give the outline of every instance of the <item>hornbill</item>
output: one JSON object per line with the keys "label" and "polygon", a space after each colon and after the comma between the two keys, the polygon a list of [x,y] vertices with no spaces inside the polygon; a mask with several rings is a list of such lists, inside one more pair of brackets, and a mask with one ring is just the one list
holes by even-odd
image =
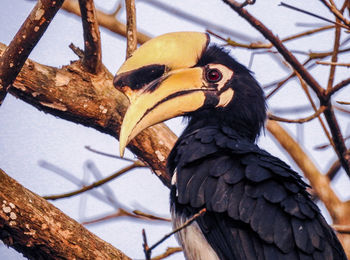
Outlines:
{"label": "hornbill", "polygon": [[222,48],[215,45],[209,45],[209,37],[206,33],[190,32],[179,32],[166,34],[155,38],[142,45],[121,67],[114,80],[114,85],[128,96],[130,105],[123,120],[120,135],[120,150],[122,156],[127,143],[144,129],[152,125],[177,116],[183,115],[188,118],[188,125],[177,141],[168,158],[167,169],[172,176],[171,207],[173,226],[178,228],[188,219],[205,207],[206,213],[196,219],[194,223],[178,232],[178,239],[183,248],[186,259],[192,260],[219,259],[264,259],[268,260],[281,259],[346,259],[343,249],[334,232],[326,222],[317,206],[312,202],[301,177],[284,162],[258,147],[255,142],[264,124],[266,116],[266,106],[263,91],[248,69],[239,63]]}

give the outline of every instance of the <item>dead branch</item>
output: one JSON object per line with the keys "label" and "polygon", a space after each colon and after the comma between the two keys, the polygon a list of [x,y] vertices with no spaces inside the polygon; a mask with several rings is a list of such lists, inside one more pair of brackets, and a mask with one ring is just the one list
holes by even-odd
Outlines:
{"label": "dead branch", "polygon": [[120,176],[125,173],[129,172],[133,169],[140,167],[145,167],[143,163],[139,161],[135,161],[134,163],[124,168],[109,176],[82,188],[75,191],[70,192],[58,195],[43,196],[44,199],[50,200],[54,200],[71,197],[82,193],[92,189],[100,186]]}
{"label": "dead branch", "polygon": [[316,94],[320,101],[321,105],[325,105],[329,108],[324,111],[324,114],[331,131],[334,144],[336,149],[336,153],[344,168],[350,178],[350,156],[347,156],[346,152],[346,148],[337,120],[331,107],[330,101],[326,95],[326,90],[322,88],[318,82],[315,79],[296,58],[283,44],[278,37],[273,34],[264,24],[253,16],[246,10],[240,7],[239,3],[233,0],[222,0],[227,4],[235,11],[247,21],[272,43],[274,46],[285,59],[293,68],[313,90]]}
{"label": "dead branch", "polygon": [[[334,45],[333,49],[333,53],[331,58],[331,62],[334,63],[336,63],[338,59],[338,53],[340,45],[341,31],[339,26],[336,26],[335,29]],[[332,89],[335,75],[336,67],[333,63],[330,67],[330,72],[328,80],[327,89],[328,90]],[[339,21],[338,19],[337,21]],[[317,61],[316,62],[317,64]]]}
{"label": "dead branch", "polygon": [[320,117],[318,116],[323,113],[326,108],[325,106],[321,106],[315,113],[305,118],[297,119],[288,119],[276,116],[270,113],[269,112],[268,117],[271,121],[272,120],[283,122],[292,123],[297,123],[301,124],[307,122],[308,122],[316,118],[316,117]]}
{"label": "dead branch", "polygon": [[132,212],[125,208],[118,208],[116,212],[111,213],[107,214],[103,214],[102,216],[94,217],[91,218],[82,222],[83,225],[88,225],[100,223],[105,221],[122,217],[128,217],[134,219],[142,220],[147,221],[162,221],[169,222],[170,220],[165,218],[145,213],[138,210],[136,210],[132,211]]}
{"label": "dead branch", "polygon": [[147,243],[147,239],[146,234],[144,228],[142,232],[144,243],[144,248],[146,259],[150,259],[152,250],[162,243],[167,239],[176,233],[185,228],[191,224],[198,218],[206,213],[206,208],[204,208],[199,211],[199,212],[195,214],[190,218],[183,223],[182,225],[175,229],[171,232],[165,235],[157,242],[151,246],[149,247]]}
{"label": "dead branch", "polygon": [[95,6],[94,5],[93,0],[79,0],[79,5],[81,13],[84,35],[84,56],[82,64],[85,69],[90,73],[94,74],[98,73],[101,69],[101,61],[102,57],[101,50],[101,43],[99,27],[96,16]]}
{"label": "dead branch", "polygon": [[136,15],[135,0],[125,0],[126,9],[127,21],[127,37],[126,35],[127,42],[126,55],[126,59],[130,57],[132,53],[136,50],[137,46],[137,34],[136,19]]}
{"label": "dead branch", "polygon": [[345,87],[350,84],[350,78],[346,79],[342,81],[335,85],[332,89],[327,92],[327,96],[329,97],[339,90]]}
{"label": "dead branch", "polygon": [[134,214],[140,216],[148,218],[146,219],[155,220],[159,220],[169,222],[172,220],[168,218],[165,218],[157,216],[147,213],[143,212],[139,210],[133,210],[133,212]]}
{"label": "dead branch", "polygon": [[[99,151],[95,149],[90,147],[91,146],[85,146],[85,150],[86,149],[94,153],[108,157],[115,158],[113,159],[118,159],[131,162],[135,162],[135,160],[124,157],[119,156],[112,154],[107,153]],[[141,163],[143,162],[138,162]]]}
{"label": "dead branch", "polygon": [[0,58],[0,106],[6,95],[7,88],[12,84],[22,67],[31,52],[46,30],[55,15],[60,8],[64,0],[51,1],[49,0],[43,0],[37,2],[37,3],[12,40],[10,44]]}
{"label": "dead branch", "polygon": [[[308,87],[305,82],[298,73],[295,72],[300,82],[300,84],[304,91],[311,105],[315,112],[317,111],[317,108],[315,103],[312,98],[309,90]],[[322,120],[321,116],[318,116],[318,119],[324,132],[326,136],[335,151],[336,148],[334,144],[333,140],[325,124],[323,118]]]}
{"label": "dead branch", "polygon": [[271,42],[274,46],[285,59],[303,78],[307,82],[317,95],[321,101],[324,99],[323,93],[324,91],[317,81],[314,78],[296,58],[283,44],[280,39],[276,36],[260,21],[253,16],[246,10],[244,8],[240,8],[240,4],[233,0],[222,0],[227,4],[235,11],[241,16],[245,19],[256,29],[267,39]]}
{"label": "dead branch", "polygon": [[317,64],[324,65],[335,66],[339,66],[350,67],[350,63],[344,63],[334,62],[320,61],[316,61]]}
{"label": "dead branch", "polygon": [[0,212],[0,238],[4,243],[22,253],[27,257],[31,259],[121,259],[125,260],[130,258],[117,249],[102,240],[90,232],[74,220],[70,218],[44,199],[28,190],[19,184],[0,169],[0,200],[2,204]]}
{"label": "dead branch", "polygon": [[[280,5],[281,6],[286,7],[293,10],[309,15],[322,20],[328,22],[342,27],[346,29],[348,29],[348,27],[338,22],[335,22],[331,20],[321,16],[305,10],[289,5],[285,3],[281,2]],[[324,0],[320,0],[322,1]]]}
{"label": "dead branch", "polygon": [[164,253],[155,257],[152,257],[151,260],[159,260],[164,259],[176,253],[181,252],[182,252],[182,248],[180,247],[168,247]]}
{"label": "dead branch", "polygon": [[235,30],[232,30],[229,26],[229,28],[221,26],[217,24],[210,22],[208,19],[194,16],[189,12],[185,12],[178,8],[176,8],[171,5],[165,4],[167,3],[163,1],[153,0],[138,0],[138,3],[142,2],[146,4],[151,5],[155,8],[162,10],[168,13],[169,14],[176,16],[182,19],[183,20],[187,20],[212,31],[214,31],[225,34],[225,35],[229,35],[237,39],[240,39],[246,41],[254,41],[254,38],[248,35]]}
{"label": "dead branch", "polygon": [[350,225],[332,225],[332,226],[337,232],[341,233],[350,234]]}
{"label": "dead branch", "polygon": [[[252,50],[257,49],[269,49],[273,47],[274,46],[270,43],[253,42],[249,44],[238,43],[230,38],[225,38],[214,32],[210,30],[207,30],[208,33],[224,41],[229,45],[235,47],[239,47]],[[334,25],[327,25],[329,26],[325,26],[318,28],[310,30],[286,37],[280,41],[285,42],[293,40],[298,39],[305,36],[309,36],[319,32],[334,28]]]}
{"label": "dead branch", "polygon": [[336,7],[334,3],[331,4],[329,3],[325,0],[320,0],[335,16],[335,17],[343,22],[347,27],[348,30],[350,27],[350,21],[345,18],[341,12]]}
{"label": "dead branch", "polygon": [[[117,20],[113,14],[107,14],[101,11],[97,10],[96,9],[96,13],[98,24],[113,32],[122,36],[126,37],[126,25]],[[70,13],[80,16],[80,12],[79,5],[78,3],[72,0],[65,0],[63,6],[62,4],[62,9]],[[143,43],[149,40],[151,37],[138,31],[137,36],[137,41],[142,44]]]}
{"label": "dead branch", "polygon": [[[85,182],[78,178],[73,174],[63,169],[62,169],[57,166],[50,163],[46,161],[39,161],[39,165],[45,169],[46,169],[60,176],[74,184],[78,187],[85,185]],[[103,194],[96,190],[91,190],[88,194],[105,203],[108,205],[112,206],[113,208],[118,209],[119,205],[111,201]]]}

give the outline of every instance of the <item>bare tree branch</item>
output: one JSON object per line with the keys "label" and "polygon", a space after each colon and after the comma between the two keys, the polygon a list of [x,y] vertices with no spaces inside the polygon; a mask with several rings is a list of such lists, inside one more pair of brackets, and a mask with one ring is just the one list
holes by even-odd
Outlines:
{"label": "bare tree branch", "polygon": [[323,113],[326,108],[325,106],[321,106],[315,113],[305,118],[297,119],[288,119],[276,116],[272,114],[269,114],[268,117],[271,120],[279,121],[283,122],[292,123],[298,123],[300,124],[311,121],[312,120],[317,117],[319,117],[319,115]]}
{"label": "bare tree branch", "polygon": [[127,37],[126,35],[127,40],[126,59],[130,57],[132,53],[136,50],[137,46],[137,34],[136,19],[136,15],[135,0],[125,0],[126,9],[127,21]]}
{"label": "bare tree branch", "polygon": [[[97,20],[99,25],[104,27],[109,30],[122,36],[126,37],[126,25],[117,20],[113,14],[107,14],[101,11],[97,10],[96,9]],[[72,0],[65,0],[63,6],[62,4],[62,9],[70,13],[80,16],[80,12],[79,5],[78,3]],[[149,40],[151,37],[144,34],[140,32],[137,33],[137,38],[138,42],[142,44],[143,43]]]}
{"label": "bare tree branch", "polygon": [[320,0],[335,16],[337,18],[343,22],[347,27],[348,30],[350,27],[350,21],[345,18],[342,13],[338,10],[334,4],[335,3],[331,4],[326,1],[328,0]]}
{"label": "bare tree branch", "polygon": [[4,243],[22,253],[30,259],[120,259],[125,260],[130,258],[125,255],[120,251],[102,240],[90,232],[74,220],[70,218],[44,199],[28,190],[19,184],[0,170],[0,200],[2,205],[0,212],[0,238]]}
{"label": "bare tree branch", "polygon": [[92,189],[100,186],[120,176],[125,173],[129,172],[133,169],[140,167],[145,167],[143,163],[139,161],[135,161],[134,163],[126,167],[107,177],[100,180],[75,191],[70,192],[58,195],[43,196],[44,199],[50,200],[54,200],[71,197],[82,193]]}
{"label": "bare tree branch", "polygon": [[155,257],[152,257],[151,260],[159,260],[167,258],[167,257],[179,252],[182,252],[182,248],[180,247],[168,247],[164,253]]}
{"label": "bare tree branch", "polygon": [[48,0],[39,0],[14,37],[10,44],[0,58],[0,106],[6,95],[7,88],[12,84],[22,67],[31,52],[46,30],[55,15],[60,8],[64,0],[58,0],[54,1]]}
{"label": "bare tree branch", "polygon": [[84,52],[83,65],[86,70],[91,73],[94,74],[98,73],[101,69],[101,61],[102,57],[101,50],[101,43],[99,27],[96,16],[95,6],[94,5],[93,0],[79,0],[79,4],[81,13],[84,35],[84,47],[85,45]]}

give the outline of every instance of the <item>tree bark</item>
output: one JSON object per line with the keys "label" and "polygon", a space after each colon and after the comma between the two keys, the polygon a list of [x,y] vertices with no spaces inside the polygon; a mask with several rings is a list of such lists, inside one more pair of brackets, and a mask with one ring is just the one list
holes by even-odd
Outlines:
{"label": "tree bark", "polygon": [[131,259],[108,243],[102,240],[90,232],[79,223],[65,215],[58,209],[44,199],[28,190],[7,175],[0,168],[0,239],[7,245],[12,247],[29,259],[117,259],[124,260]]}

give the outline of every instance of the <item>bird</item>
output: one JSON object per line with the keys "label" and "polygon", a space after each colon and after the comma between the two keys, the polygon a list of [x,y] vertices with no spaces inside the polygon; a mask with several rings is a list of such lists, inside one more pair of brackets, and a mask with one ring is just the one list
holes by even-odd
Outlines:
{"label": "bird", "polygon": [[257,146],[257,140],[264,128],[267,107],[262,89],[251,71],[234,59],[226,49],[210,42],[209,34],[198,32],[173,32],[156,37],[142,45],[122,64],[113,81],[115,87],[121,91],[128,97],[130,104],[124,117],[120,132],[120,154],[123,155],[126,145],[141,131],[157,123],[179,116],[184,116],[187,126],[176,142],[167,159],[167,171],[171,175],[170,208],[174,228],[178,228],[204,208],[206,213],[196,218],[193,223],[177,232],[177,238],[182,247],[186,260],[228,260],[257,259],[262,260],[347,259],[341,244],[335,233],[326,221],[306,190],[308,186],[297,172],[284,162]]}

